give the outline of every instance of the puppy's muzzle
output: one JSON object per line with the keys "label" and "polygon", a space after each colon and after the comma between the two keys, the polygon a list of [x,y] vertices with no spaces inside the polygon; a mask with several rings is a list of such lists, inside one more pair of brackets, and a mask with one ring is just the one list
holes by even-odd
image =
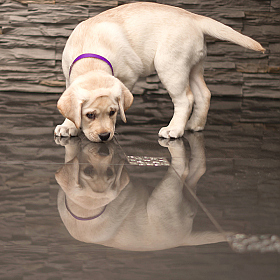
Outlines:
{"label": "puppy's muzzle", "polygon": [[97,136],[99,137],[101,141],[105,142],[106,141],[110,138],[110,133],[108,132],[104,132],[106,133],[102,133]]}

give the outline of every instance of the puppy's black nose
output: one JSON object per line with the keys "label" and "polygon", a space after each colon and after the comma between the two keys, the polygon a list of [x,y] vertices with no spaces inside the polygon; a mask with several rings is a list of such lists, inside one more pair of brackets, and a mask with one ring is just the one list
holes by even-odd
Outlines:
{"label": "puppy's black nose", "polygon": [[110,152],[107,146],[105,146],[107,145],[103,143],[101,147],[99,148],[98,153],[100,156],[104,156],[105,157],[110,155]]}
{"label": "puppy's black nose", "polygon": [[102,133],[98,135],[101,141],[107,141],[109,139],[110,135],[110,133],[108,132],[104,132],[106,133]]}

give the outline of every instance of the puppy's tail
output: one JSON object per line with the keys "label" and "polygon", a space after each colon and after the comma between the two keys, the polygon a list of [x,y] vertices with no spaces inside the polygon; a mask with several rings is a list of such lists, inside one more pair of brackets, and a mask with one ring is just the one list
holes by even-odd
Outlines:
{"label": "puppy's tail", "polygon": [[203,33],[212,37],[222,40],[229,41],[244,47],[250,49],[257,51],[265,52],[265,49],[256,41],[251,38],[240,33],[236,31],[230,27],[210,18],[202,16],[198,16],[197,18],[197,22],[201,29]]}

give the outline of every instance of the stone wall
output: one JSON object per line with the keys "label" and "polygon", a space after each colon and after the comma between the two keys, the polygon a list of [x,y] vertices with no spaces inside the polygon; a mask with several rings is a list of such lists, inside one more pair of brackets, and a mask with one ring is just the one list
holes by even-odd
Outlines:
{"label": "stone wall", "polygon": [[[92,0],[16,0],[0,0],[0,91],[11,91],[49,93],[62,93],[65,85],[61,67],[61,54],[67,38],[78,23],[107,9],[126,3],[138,1]],[[214,18],[259,41],[267,50],[265,54],[257,53],[229,43],[219,41],[212,38],[207,38],[208,46],[208,55],[205,65],[205,75],[206,81],[213,95],[227,95],[245,97],[257,97],[280,98],[280,0],[159,0],[154,2],[175,5],[196,13]],[[134,90],[134,94],[167,93],[155,74],[138,82]]]}

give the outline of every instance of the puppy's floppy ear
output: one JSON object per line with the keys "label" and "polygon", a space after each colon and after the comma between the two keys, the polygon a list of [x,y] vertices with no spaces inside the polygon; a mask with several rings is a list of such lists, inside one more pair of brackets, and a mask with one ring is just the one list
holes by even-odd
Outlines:
{"label": "puppy's floppy ear", "polygon": [[119,167],[117,172],[115,182],[117,190],[120,191],[127,186],[130,181],[130,180],[129,176],[127,172],[124,168],[124,163],[123,163],[119,165],[115,165]]}
{"label": "puppy's floppy ear", "polygon": [[129,89],[122,84],[121,85],[122,92],[121,95],[118,99],[118,101],[120,112],[121,119],[126,123],[126,117],[124,112],[132,105],[133,101],[133,96]]}
{"label": "puppy's floppy ear", "polygon": [[79,175],[79,162],[76,156],[74,159],[67,163],[56,172],[55,177],[55,178],[57,182],[65,192],[69,191],[74,188],[78,186],[79,184],[78,173]]}
{"label": "puppy's floppy ear", "polygon": [[57,103],[57,107],[62,115],[66,118],[72,121],[75,125],[78,130],[81,126],[81,116],[82,104],[86,101],[79,98],[78,98],[73,87],[68,87],[70,88],[66,89],[60,98]]}

